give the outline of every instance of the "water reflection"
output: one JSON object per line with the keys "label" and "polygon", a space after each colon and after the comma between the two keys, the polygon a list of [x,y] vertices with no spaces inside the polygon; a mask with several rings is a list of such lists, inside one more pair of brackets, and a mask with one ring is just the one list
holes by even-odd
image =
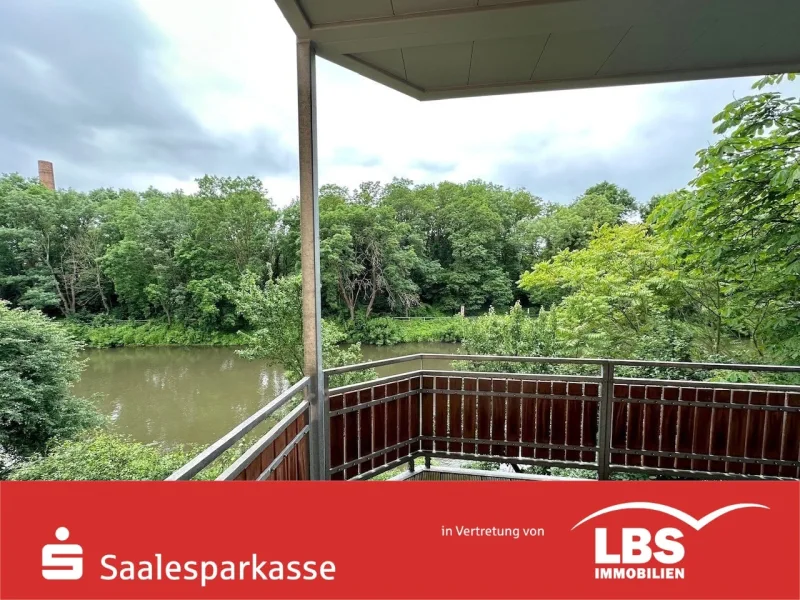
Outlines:
{"label": "water reflection", "polygon": [[[87,367],[75,389],[76,395],[88,397],[98,393],[98,404],[103,412],[112,418],[114,430],[144,442],[189,443],[208,443],[216,439],[276,396],[288,386],[282,366],[243,359],[227,348],[200,348],[163,347],[159,348],[124,348],[86,351]],[[455,344],[408,344],[389,347],[363,346],[365,358],[372,360],[420,352],[439,353],[455,352]],[[379,375],[387,375],[418,368],[418,362],[379,368]],[[426,363],[426,368],[440,366]]]}

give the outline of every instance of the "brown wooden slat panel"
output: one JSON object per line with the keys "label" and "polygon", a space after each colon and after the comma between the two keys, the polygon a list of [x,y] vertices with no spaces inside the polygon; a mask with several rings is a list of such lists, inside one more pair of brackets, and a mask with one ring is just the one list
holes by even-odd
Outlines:
{"label": "brown wooden slat panel", "polygon": [[[622,402],[612,402],[612,423],[610,439],[611,448],[623,449],[626,448],[627,427],[627,405]],[[613,398],[627,398],[629,393],[627,385],[613,385]],[[612,453],[610,457],[611,464],[625,464],[625,455]]]}
{"label": "brown wooden slat panel", "polygon": [[[448,394],[435,394],[435,435],[438,437],[447,437],[448,417]],[[435,390],[447,390],[447,378],[443,377],[435,377]],[[436,451],[447,451],[448,446],[448,442],[436,441],[434,447]]]}
{"label": "brown wooden slat panel", "polygon": [[[477,399],[477,437],[481,439],[490,439],[491,433],[491,422],[492,398],[490,394],[492,389],[492,380],[482,378],[478,380],[478,391],[487,393],[479,395]],[[477,454],[486,455],[490,454],[490,447],[486,444],[477,444]]]}
{"label": "brown wooden slat panel", "polygon": [[[731,411],[728,427],[728,431],[726,451],[726,456],[737,457],[744,457],[746,450],[746,435],[748,416],[749,411],[738,409]],[[735,390],[732,395],[731,400],[733,404],[747,405],[749,402],[749,392],[744,390]],[[744,464],[740,463],[726,463],[726,472],[733,473],[744,473]]]}
{"label": "brown wooden slat panel", "polygon": [[[477,428],[476,397],[474,394],[465,394],[462,401],[463,413],[463,437],[469,439],[475,439]],[[477,380],[473,378],[465,378],[463,382],[463,386],[464,391],[477,391]],[[476,452],[476,445],[465,443],[463,446],[463,452],[470,454]]]}
{"label": "brown wooden slat panel", "polygon": [[[660,442],[660,432],[662,405],[647,404],[643,406],[643,435],[642,446],[644,450],[651,451],[658,451]],[[657,386],[647,386],[645,390],[645,397],[649,399],[656,400],[660,399],[664,388]],[[658,467],[659,458],[644,456],[642,465],[650,467]]]}
{"label": "brown wooden slat panel", "polygon": [[[766,420],[766,416],[765,411],[749,410],[748,415],[746,440],[746,456],[750,458],[761,458],[762,456],[764,441],[764,432]],[[751,391],[749,404],[754,405],[762,405],[766,404],[767,396],[766,392],[758,391]],[[757,475],[761,473],[761,465],[751,463],[745,466],[745,473]]]}
{"label": "brown wooden slat panel", "polygon": [[[781,459],[785,460],[800,461],[800,413],[786,413],[785,429],[781,454]],[[800,478],[800,467],[783,466],[780,470],[780,476],[785,477]],[[800,407],[800,394],[796,393],[789,393],[786,400],[787,406],[794,407]]]}
{"label": "brown wooden slat panel", "polygon": [[[551,399],[547,398],[536,398],[536,420],[535,443],[540,444],[550,444]],[[537,394],[552,394],[552,383],[541,381],[537,383]],[[546,448],[536,448],[534,452],[534,457],[540,459],[546,459],[550,458],[550,451]]]}
{"label": "brown wooden slat panel", "polygon": [[[358,420],[359,416],[356,410],[345,414],[345,462],[350,462],[359,458],[359,435]],[[344,399],[345,407],[354,407],[358,405],[358,392],[350,392],[345,395]],[[350,479],[358,475],[358,466],[352,466],[345,470],[345,478]]]}
{"label": "brown wooden slat panel", "polygon": [[[373,452],[377,452],[383,450],[386,446],[386,410],[384,404],[376,404],[373,408]],[[374,388],[373,393],[374,400],[385,398],[387,394],[385,385],[379,385]],[[383,453],[373,458],[373,468],[378,468],[386,463],[386,455]]]}
{"label": "brown wooden slat panel", "polygon": [[[298,475],[301,480],[310,480],[309,450],[308,441],[309,437],[307,433],[300,442],[298,448]],[[299,429],[301,429],[308,425],[308,410],[300,415],[298,421]]]}
{"label": "brown wooden slat panel", "polygon": [[[626,448],[630,450],[641,450],[643,442],[643,405],[634,403],[628,403],[626,411]],[[629,388],[629,398],[641,399],[645,397],[645,387],[640,385],[631,385]],[[641,466],[642,462],[642,457],[628,454],[625,458],[625,465]]]}
{"label": "brown wooden slat panel", "polygon": [[274,447],[272,443],[262,451],[260,455],[261,463],[261,467],[260,471],[263,473],[269,466],[274,458]]}
{"label": "brown wooden slat panel", "polygon": [[[763,458],[777,460],[781,458],[782,437],[784,432],[784,414],[776,411],[768,411],[765,416],[765,431],[763,449]],[[767,394],[767,404],[773,406],[784,406],[786,393],[781,392],[771,392]],[[762,474],[766,476],[778,476],[780,468],[774,465],[763,465]]]}
{"label": "brown wooden slat panel", "polygon": [[[281,480],[288,481],[291,479],[291,451],[289,451],[280,464],[281,470]],[[292,421],[287,427],[284,433],[286,446],[288,446],[289,442],[295,437],[296,421]]]}
{"label": "brown wooden slat panel", "polygon": [[[332,469],[344,464],[344,415],[338,415],[330,418],[329,432],[330,438],[330,465]],[[344,399],[342,394],[329,397],[329,411],[335,411],[344,408]],[[344,472],[340,471],[331,475],[331,479],[336,480],[344,480]]]}
{"label": "brown wooden slat panel", "polygon": [[[309,450],[309,438],[307,433],[300,442],[298,446],[298,452],[299,456],[298,461],[298,475],[299,479],[305,481],[310,479]],[[299,425],[301,429],[308,424],[308,417],[306,411],[299,416]]]}
{"label": "brown wooden slat panel", "polygon": [[[359,409],[358,413],[360,433],[359,438],[359,457],[369,456],[373,450],[372,440],[373,424],[373,411],[372,407]],[[359,391],[359,404],[365,404],[371,402],[373,395],[373,389],[368,389]],[[360,475],[369,471],[373,468],[372,459],[361,462],[358,466],[358,471]]]}
{"label": "brown wooden slat panel", "polygon": [[[731,410],[722,407],[730,405],[731,395],[730,390],[725,390],[720,389],[714,390],[713,397],[713,402],[720,405],[720,408],[715,407],[712,414],[710,444],[710,453],[716,455],[726,456],[728,451],[729,427],[730,429]],[[725,472],[727,464],[723,461],[709,461],[709,470],[713,472]]]}
{"label": "brown wooden slat panel", "polygon": [[[449,404],[449,436],[458,438],[462,437],[462,421],[463,415],[462,404],[463,400],[461,395],[451,394]],[[449,390],[454,391],[462,390],[462,379],[457,377],[449,377],[448,382]],[[448,451],[456,453],[462,452],[462,444],[457,442],[450,442]]]}
{"label": "brown wooden slat panel", "polygon": [[[398,400],[392,400],[387,403],[386,408],[386,447],[390,447],[398,443]],[[390,397],[397,394],[399,389],[396,381],[386,386],[387,396]],[[392,462],[398,458],[397,450],[390,450],[386,456],[386,462]]]}
{"label": "brown wooden slat panel", "polygon": [[[287,444],[287,432],[283,431],[278,437],[273,444],[274,448],[274,452],[276,457],[283,451]],[[285,465],[285,461],[281,461],[275,470],[275,480],[281,481],[286,480]]]}
{"label": "brown wooden slat panel", "polygon": [[[430,393],[423,393],[422,398],[422,421],[421,425],[422,431],[422,436],[427,437],[434,435],[434,395]],[[423,377],[423,389],[434,389],[434,379],[431,377]],[[422,440],[422,450],[433,450],[433,442],[429,440]]]}
{"label": "brown wooden slat panel", "polygon": [[251,461],[244,471],[244,480],[251,481],[255,481],[262,472],[261,463],[261,455],[259,454]]}
{"label": "brown wooden slat panel", "polygon": [[[410,401],[410,411],[411,415],[410,428],[410,434],[411,440],[420,436],[420,422],[421,394],[417,392],[412,394]],[[411,389],[412,391],[421,389],[421,379],[417,377],[412,379],[410,383]],[[410,449],[413,452],[417,450],[421,447],[419,442],[414,442]]]}
{"label": "brown wooden slat panel", "polygon": [[[581,445],[585,447],[596,447],[598,442],[599,420],[598,401],[583,401],[582,414]],[[593,383],[585,383],[583,386],[583,393],[586,398],[599,398],[599,384]],[[580,453],[580,460],[583,462],[596,462],[596,453],[593,449],[592,451],[584,451]]]}
{"label": "brown wooden slat panel", "polygon": [[[505,441],[506,402],[505,396],[492,396],[492,426],[491,439],[497,441]],[[506,393],[506,379],[492,379],[492,392]],[[506,451],[505,446],[501,445],[492,445],[491,450],[491,455],[504,456]]]}
{"label": "brown wooden slat panel", "polygon": [[[692,445],[692,452],[699,454],[708,454],[710,449],[710,443],[712,412],[712,408],[694,407],[694,415]],[[713,398],[713,389],[701,388],[697,390],[697,400],[703,402],[711,402]],[[691,468],[695,470],[708,471],[708,460],[691,459]]]}
{"label": "brown wooden slat panel", "polygon": [[[536,426],[537,400],[533,398],[526,398],[522,400],[521,437],[522,442],[529,443],[534,443],[536,439]],[[524,381],[522,384],[522,390],[524,394],[536,394],[537,385],[535,381]],[[528,458],[534,457],[534,449],[529,447],[522,447],[520,456]]]}
{"label": "brown wooden slat panel", "polygon": [[[677,444],[676,451],[682,453],[692,453],[692,444],[694,424],[694,407],[686,406],[679,406],[677,420]],[[679,390],[680,400],[685,401],[695,401],[697,398],[697,388],[680,387]],[[687,458],[675,459],[675,468],[680,469],[691,469],[691,461]]]}
{"label": "brown wooden slat panel", "polygon": [[[409,393],[409,396],[401,398],[398,402],[398,422],[399,426],[398,439],[398,443],[408,441],[410,432],[410,382],[408,379],[398,382],[399,393]],[[409,452],[408,446],[404,446],[398,449],[398,457],[408,456]]]}
{"label": "brown wooden slat panel", "polygon": [[[566,401],[559,399],[552,399],[551,404],[550,443],[562,445],[566,443],[566,429],[567,425],[566,418]],[[567,392],[567,384],[564,382],[553,382],[552,390],[554,395],[565,395]],[[554,449],[550,451],[550,457],[555,460],[565,460],[565,451]]]}
{"label": "brown wooden slat panel", "polygon": [[[675,452],[678,428],[678,407],[671,405],[666,405],[662,407],[662,419],[661,432],[658,449],[663,452]],[[678,387],[664,387],[662,394],[663,399],[667,400],[676,401],[679,399],[680,391]],[[663,468],[674,468],[676,459],[672,458],[659,457],[658,462],[658,467]]]}
{"label": "brown wooden slat panel", "polygon": [[[566,415],[565,438],[567,445],[571,445],[580,446],[583,430],[582,418],[583,414],[583,402],[576,400],[570,400],[566,402]],[[583,396],[583,383],[567,383],[567,394],[575,396]],[[572,461],[581,461],[582,452],[575,450],[567,450],[565,453],[565,459]]]}
{"label": "brown wooden slat panel", "polygon": [[[521,438],[521,399],[509,397],[507,403],[507,429],[506,434],[508,442],[519,442]],[[517,394],[521,393],[522,387],[522,382],[518,380],[509,379],[507,383],[507,391],[511,394]],[[513,458],[519,457],[520,453],[519,447],[509,445],[506,449],[506,456]]]}

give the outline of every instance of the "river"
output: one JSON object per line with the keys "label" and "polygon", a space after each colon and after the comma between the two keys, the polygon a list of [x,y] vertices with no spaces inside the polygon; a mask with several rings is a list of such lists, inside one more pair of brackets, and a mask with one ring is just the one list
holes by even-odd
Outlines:
{"label": "river", "polygon": [[[160,442],[169,445],[189,443],[207,444],[218,438],[272,399],[288,386],[281,365],[248,360],[238,356],[233,348],[197,347],[126,347],[86,351],[87,366],[73,392],[79,397],[94,397],[100,410],[111,418],[113,430],[143,442]],[[432,353],[455,353],[459,345],[440,343],[421,343],[390,346],[361,346],[365,360],[374,360],[423,352]],[[418,362],[378,368],[379,375],[384,376],[418,368]]]}

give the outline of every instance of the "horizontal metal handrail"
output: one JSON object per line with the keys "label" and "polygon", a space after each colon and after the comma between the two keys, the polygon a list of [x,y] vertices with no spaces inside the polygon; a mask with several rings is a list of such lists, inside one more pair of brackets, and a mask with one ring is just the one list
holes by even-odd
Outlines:
{"label": "horizontal metal handrail", "polygon": [[610,362],[617,366],[648,367],[674,368],[685,369],[712,370],[748,371],[773,372],[800,373],[800,366],[778,365],[741,364],[719,363],[672,362],[656,361],[631,360],[615,359],[609,359]]}
{"label": "horizontal metal handrail", "polygon": [[539,357],[517,356],[495,355],[473,355],[451,354],[426,354],[424,353],[418,356],[425,360],[440,360],[461,361],[484,362],[514,362],[527,363],[550,364],[574,364],[601,365],[609,362],[609,359],[578,358],[560,357]]}
{"label": "horizontal metal handrail", "polygon": [[253,429],[280,409],[300,391],[306,388],[310,381],[310,377],[304,377],[268,404],[257,411],[229,432],[210,445],[186,464],[166,478],[167,481],[188,480],[204,469]]}
{"label": "horizontal metal handrail", "polygon": [[262,473],[257,477],[257,481],[266,481],[270,476],[283,462],[289,455],[309,433],[310,429],[310,425],[305,425],[298,433],[286,446]]}
{"label": "horizontal metal handrail", "polygon": [[624,366],[644,368],[671,368],[680,369],[770,372],[800,373],[800,366],[689,362],[657,361],[597,358],[508,356],[504,355],[470,355],[445,353],[441,354],[419,353],[328,369],[324,372],[329,375],[339,374],[411,361],[416,360],[435,360],[485,362],[509,362],[545,364],[596,365],[612,364],[616,366]]}
{"label": "horizontal metal handrail", "polygon": [[424,371],[416,370],[399,374],[373,379],[368,381],[351,384],[330,389],[327,393],[329,395],[338,395],[360,391],[364,389],[368,389],[380,385],[384,385],[398,381],[414,378],[424,374]]}
{"label": "horizontal metal handrail", "polygon": [[231,465],[216,479],[219,480],[232,480],[249,466],[253,460],[258,455],[271,444],[304,412],[308,409],[309,405],[308,399],[303,401],[284,417],[262,437],[251,446]]}
{"label": "horizontal metal handrail", "polygon": [[762,384],[750,383],[683,380],[654,379],[615,377],[614,383],[620,385],[629,385],[671,387],[675,388],[680,387],[735,390],[767,391],[768,392],[800,392],[800,385],[782,384]]}
{"label": "horizontal metal handrail", "polygon": [[403,355],[402,356],[355,364],[329,368],[324,370],[324,374],[329,376],[341,374],[395,364],[416,360],[420,360],[422,356],[421,354]]}
{"label": "horizontal metal handrail", "polygon": [[455,371],[425,370],[421,372],[423,376],[438,377],[472,378],[495,379],[512,378],[521,380],[542,381],[589,383],[597,383],[602,381],[602,376],[585,375],[545,374],[490,372],[468,371]]}

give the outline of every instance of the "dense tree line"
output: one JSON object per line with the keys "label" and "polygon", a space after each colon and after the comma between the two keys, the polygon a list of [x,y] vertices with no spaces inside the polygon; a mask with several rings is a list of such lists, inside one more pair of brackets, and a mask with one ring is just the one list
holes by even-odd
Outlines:
{"label": "dense tree line", "polygon": [[[118,319],[161,319],[213,330],[233,331],[246,325],[234,301],[243,276],[260,284],[299,272],[299,210],[296,202],[278,211],[257,178],[202,177],[197,194],[102,189],[84,193],[68,190],[52,191],[15,174],[0,178],[0,295],[14,305],[72,317],[106,314]],[[634,202],[628,193],[608,183],[593,187],[569,206],[550,205],[524,190],[510,190],[478,180],[463,184],[416,185],[404,179],[385,185],[366,183],[354,190],[328,185],[320,189],[323,289],[326,314],[351,320],[381,314],[411,314],[422,309],[455,313],[463,304],[468,311],[482,311],[492,305],[507,307],[524,296],[515,284],[521,273],[535,261],[549,258],[564,249],[583,248],[597,225],[619,223]]]}
{"label": "dense tree line", "polygon": [[[517,301],[534,318],[550,321],[557,342],[547,353],[655,358],[731,358],[797,360],[800,356],[800,208],[800,103],[764,88],[777,80],[773,77],[758,82],[759,92],[731,103],[715,118],[719,140],[698,154],[697,177],[686,189],[654,197],[640,206],[627,190],[606,181],[591,187],[569,204],[549,203],[525,190],[512,190],[486,182],[421,184],[398,178],[387,185],[367,181],[354,190],[328,185],[320,189],[320,232],[324,313],[331,320],[362,323],[380,315],[455,314],[461,306],[478,315],[493,307],[502,313]],[[202,177],[196,193],[100,189],[85,194],[72,190],[50,191],[15,174],[0,178],[0,297],[14,305],[72,318],[106,315],[114,319],[151,319],[209,331],[261,330],[264,323],[253,320],[253,294],[299,272],[299,209],[296,202],[277,210],[258,178]]]}

